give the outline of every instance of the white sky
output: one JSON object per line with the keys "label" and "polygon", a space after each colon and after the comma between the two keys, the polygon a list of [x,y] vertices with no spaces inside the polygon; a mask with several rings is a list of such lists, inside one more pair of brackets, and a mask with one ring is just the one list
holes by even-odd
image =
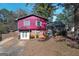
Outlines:
{"label": "white sky", "polygon": [[53,22],[56,21],[57,16],[53,16],[53,21],[52,19]]}

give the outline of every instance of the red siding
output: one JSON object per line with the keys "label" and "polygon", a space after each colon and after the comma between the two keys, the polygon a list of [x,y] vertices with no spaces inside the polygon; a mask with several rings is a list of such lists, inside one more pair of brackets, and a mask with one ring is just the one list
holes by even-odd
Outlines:
{"label": "red siding", "polygon": [[[23,19],[19,20],[18,21],[18,29],[21,30],[29,30],[27,29],[34,30],[39,30],[37,29],[41,30],[45,30],[46,28],[46,24],[47,24],[45,20],[41,18],[34,16],[29,16],[31,17],[27,17]],[[24,27],[24,23],[22,22],[25,20],[29,20],[30,22],[30,26]],[[39,19],[42,23],[42,26],[41,24],[40,28],[36,26],[36,21],[38,21]]]}

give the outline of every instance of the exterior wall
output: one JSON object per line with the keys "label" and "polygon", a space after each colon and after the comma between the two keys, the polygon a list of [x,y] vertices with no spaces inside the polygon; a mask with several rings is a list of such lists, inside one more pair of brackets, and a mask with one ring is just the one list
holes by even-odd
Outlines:
{"label": "exterior wall", "polygon": [[[40,30],[45,30],[46,28],[46,24],[47,24],[45,20],[41,18],[35,16],[31,16],[24,19],[20,20],[18,20],[18,29],[23,30],[31,29],[35,30],[40,29]],[[24,23],[22,22],[25,20],[29,20],[30,22],[30,26],[24,27]],[[36,21],[38,21],[38,20],[42,22],[42,26],[41,24],[40,28],[37,26],[36,25]]]}
{"label": "exterior wall", "polygon": [[41,30],[43,31],[37,30],[32,30],[31,32],[27,31],[21,31],[19,32],[20,36],[20,40],[26,40],[38,38],[39,39],[45,39],[46,38],[44,34],[45,31]]}
{"label": "exterior wall", "polygon": [[32,30],[31,32],[31,36],[29,37],[34,38],[41,38],[39,39],[43,38],[47,38],[44,36],[44,32],[46,31],[41,30],[43,31],[37,30]]}

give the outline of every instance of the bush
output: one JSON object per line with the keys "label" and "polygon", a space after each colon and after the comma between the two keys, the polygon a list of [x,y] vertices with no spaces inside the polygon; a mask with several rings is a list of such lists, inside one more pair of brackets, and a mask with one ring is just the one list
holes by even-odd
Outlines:
{"label": "bush", "polygon": [[54,24],[53,23],[55,33],[59,33],[57,34],[60,35],[66,36],[67,34],[66,27],[65,29],[65,24],[64,24],[60,21],[55,21]]}
{"label": "bush", "polygon": [[2,34],[0,34],[0,41],[2,41]]}
{"label": "bush", "polygon": [[0,23],[0,32],[1,34],[4,33],[5,29],[5,25],[2,23]]}
{"label": "bush", "polygon": [[79,49],[79,44],[75,41],[68,39],[70,40],[66,40],[66,44],[72,48],[76,48]]}

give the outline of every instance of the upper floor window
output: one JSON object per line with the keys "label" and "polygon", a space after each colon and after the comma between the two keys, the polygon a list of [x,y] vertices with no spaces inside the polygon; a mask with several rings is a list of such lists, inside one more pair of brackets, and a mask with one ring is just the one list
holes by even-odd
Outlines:
{"label": "upper floor window", "polygon": [[30,21],[28,20],[24,20],[24,26],[30,26]]}
{"label": "upper floor window", "polygon": [[39,26],[43,25],[42,24],[42,22],[40,21],[36,21],[36,25]]}

